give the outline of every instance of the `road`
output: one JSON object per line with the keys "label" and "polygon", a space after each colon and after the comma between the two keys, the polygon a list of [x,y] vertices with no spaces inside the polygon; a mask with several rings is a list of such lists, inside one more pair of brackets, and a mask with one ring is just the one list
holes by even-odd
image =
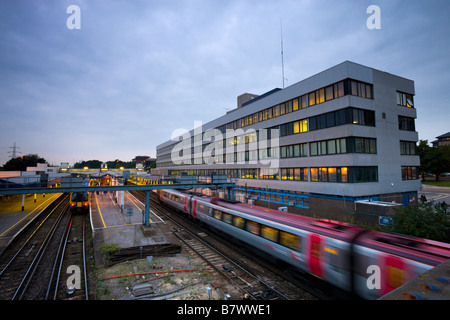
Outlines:
{"label": "road", "polygon": [[436,203],[445,201],[449,206],[450,204],[450,188],[448,187],[438,187],[426,185],[423,185],[423,189],[418,192],[419,200],[421,196],[421,195],[425,195],[427,199],[427,201],[433,201]]}

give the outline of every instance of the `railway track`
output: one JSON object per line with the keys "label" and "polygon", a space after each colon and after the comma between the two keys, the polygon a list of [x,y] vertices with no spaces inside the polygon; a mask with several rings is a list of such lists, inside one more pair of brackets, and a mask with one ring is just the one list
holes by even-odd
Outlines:
{"label": "railway track", "polygon": [[45,300],[74,299],[79,300],[89,300],[86,252],[86,215],[77,215],[71,214],[69,222],[60,240],[57,253],[55,257],[50,278],[45,297]]}
{"label": "railway track", "polygon": [[[271,270],[264,268],[261,272],[261,266],[257,267],[246,257],[241,255],[238,250],[230,249],[228,243],[224,245],[223,238],[219,239],[217,235],[214,235],[188,220],[176,214],[170,209],[160,204],[156,201],[157,197],[152,197],[151,209],[157,211],[157,215],[163,215],[173,223],[172,232],[192,251],[203,258],[206,264],[214,269],[227,281],[240,290],[242,297],[255,300],[308,300],[317,299],[316,297],[294,285]],[[262,272],[264,276],[257,276]]]}
{"label": "railway track", "polygon": [[[63,194],[40,214],[35,220],[19,233],[4,252],[0,258],[0,300],[41,300],[65,298],[67,284],[70,277],[75,281],[78,277],[82,280],[82,275],[78,276],[78,270],[69,275],[65,272],[69,270],[67,266],[85,266],[85,251],[79,246],[75,247],[70,245],[79,241],[72,241],[79,238],[84,250],[85,245],[84,216],[72,216],[69,209],[69,194]],[[86,267],[84,267],[84,279],[86,279]],[[88,292],[85,288],[83,292]]]}
{"label": "railway track", "polygon": [[61,230],[60,226],[67,218],[65,214],[69,206],[69,199],[67,194],[61,196],[52,204],[47,208],[26,228],[15,238],[8,248],[4,251],[0,260],[0,286],[2,289],[0,292],[0,299],[5,300],[27,300],[40,299],[47,277],[46,269],[49,256],[51,256],[53,239],[57,238]]}
{"label": "railway track", "polygon": [[209,265],[223,276],[230,282],[241,290],[244,294],[246,298],[254,300],[274,300],[276,299],[289,300],[289,298],[266,283],[237,262],[233,260],[226,255],[203,240],[197,235],[185,229],[181,228],[182,229],[173,229],[174,234],[205,261]]}

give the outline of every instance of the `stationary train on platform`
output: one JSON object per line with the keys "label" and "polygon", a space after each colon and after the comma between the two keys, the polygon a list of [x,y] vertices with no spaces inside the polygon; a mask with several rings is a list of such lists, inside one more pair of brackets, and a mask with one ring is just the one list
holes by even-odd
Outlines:
{"label": "stationary train on platform", "polygon": [[450,244],[395,234],[371,231],[341,222],[307,217],[265,208],[179,190],[157,190],[160,201],[176,209],[190,218],[214,228],[251,246],[256,248],[275,259],[291,265],[295,268],[320,278],[344,290],[366,299],[377,299],[424,272],[450,259]]}
{"label": "stationary train on platform", "polygon": [[72,192],[70,196],[70,208],[72,212],[82,212],[84,213],[89,212],[89,208],[90,198],[89,192]]}

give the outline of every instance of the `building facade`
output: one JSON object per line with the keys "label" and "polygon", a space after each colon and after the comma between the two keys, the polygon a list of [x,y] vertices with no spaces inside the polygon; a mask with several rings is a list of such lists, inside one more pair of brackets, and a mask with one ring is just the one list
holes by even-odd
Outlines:
{"label": "building facade", "polygon": [[417,191],[421,188],[417,173],[420,161],[415,149],[419,134],[415,130],[416,110],[414,106],[414,81],[351,62],[346,61],[342,63],[283,89],[274,89],[260,96],[252,95],[245,103],[238,102],[238,107],[219,118],[199,126],[184,135],[161,144],[157,148],[157,169],[153,172],[161,174],[183,174],[206,176],[212,174],[226,174],[236,182],[238,199],[255,201],[259,204],[271,206],[288,206],[290,211],[330,218],[337,218],[329,212],[353,213],[357,211],[355,201],[367,199],[375,201],[395,202],[405,205],[417,200]]}
{"label": "building facade", "polygon": [[439,136],[438,136],[436,141],[431,142],[433,147],[439,147],[446,146],[450,146],[450,132],[447,133]]}

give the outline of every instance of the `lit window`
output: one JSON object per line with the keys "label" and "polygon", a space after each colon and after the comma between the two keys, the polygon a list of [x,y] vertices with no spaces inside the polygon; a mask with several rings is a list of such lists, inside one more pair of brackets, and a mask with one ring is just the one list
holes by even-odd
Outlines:
{"label": "lit window", "polygon": [[295,134],[301,132],[300,129],[300,123],[301,122],[297,121],[295,123],[294,121],[293,128],[293,133]]}
{"label": "lit window", "polygon": [[306,119],[305,120],[301,120],[300,123],[300,129],[301,131],[299,132],[307,132],[308,130],[308,125],[307,125],[308,123]]}
{"label": "lit window", "polygon": [[323,89],[321,89],[317,91],[317,103],[323,103],[325,100],[325,90]]}
{"label": "lit window", "polygon": [[337,181],[336,168],[331,168],[333,167],[329,168],[328,169],[328,178],[330,182],[335,182]]}
{"label": "lit window", "polygon": [[347,167],[343,167],[339,169],[341,169],[341,182],[346,182],[348,181],[347,174]]}
{"label": "lit window", "polygon": [[234,219],[233,225],[239,228],[243,228],[244,224],[244,219],[240,217],[237,217],[237,215]]}
{"label": "lit window", "polygon": [[294,99],[293,102],[293,111],[297,111],[299,108],[299,104],[298,99]]}
{"label": "lit window", "polygon": [[413,108],[414,106],[413,95],[397,91],[397,105],[405,106],[406,107]]}
{"label": "lit window", "polygon": [[319,181],[318,174],[318,168],[313,168],[309,169],[311,170],[311,181],[315,181],[315,182]]}
{"label": "lit window", "polygon": [[259,235],[259,224],[255,222],[251,221],[247,221],[246,226],[246,230],[254,234]]}
{"label": "lit window", "polygon": [[297,251],[300,251],[301,249],[300,237],[296,235],[287,232],[281,231],[280,232],[280,238],[279,243],[282,245]]}
{"label": "lit window", "polygon": [[316,104],[316,94],[315,92],[311,92],[310,94],[309,92],[309,106],[312,106]]}
{"label": "lit window", "polygon": [[261,228],[261,236],[271,241],[277,242],[278,240],[278,230],[271,227],[266,226],[262,225]]}

